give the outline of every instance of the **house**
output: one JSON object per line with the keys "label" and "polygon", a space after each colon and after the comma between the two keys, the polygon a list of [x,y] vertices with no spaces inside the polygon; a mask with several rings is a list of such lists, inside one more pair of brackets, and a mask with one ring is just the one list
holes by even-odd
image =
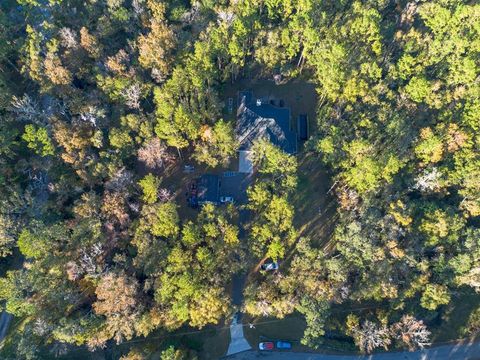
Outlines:
{"label": "house", "polygon": [[250,151],[253,144],[257,139],[267,139],[287,153],[292,154],[296,153],[297,149],[297,138],[295,133],[291,130],[290,123],[290,109],[288,108],[274,106],[267,101],[260,99],[255,99],[251,91],[243,91],[239,93],[239,107],[237,113],[236,137],[239,143],[239,172],[244,173],[253,173],[253,165],[249,157]]}
{"label": "house", "polygon": [[219,176],[211,174],[204,174],[198,179],[197,186],[197,201],[198,205],[202,205],[207,203],[218,204],[220,195],[220,181]]}

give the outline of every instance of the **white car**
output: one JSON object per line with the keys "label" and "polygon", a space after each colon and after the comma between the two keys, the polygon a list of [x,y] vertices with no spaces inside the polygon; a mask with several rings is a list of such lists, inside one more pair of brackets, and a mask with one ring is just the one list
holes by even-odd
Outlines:
{"label": "white car", "polygon": [[223,203],[233,203],[234,201],[233,197],[229,196],[224,196],[220,197],[220,202]]}
{"label": "white car", "polygon": [[268,342],[260,342],[259,345],[259,350],[273,350],[274,348],[274,343],[270,341],[266,341]]}
{"label": "white car", "polygon": [[278,263],[276,262],[269,262],[261,265],[261,269],[265,271],[271,271],[278,270]]}

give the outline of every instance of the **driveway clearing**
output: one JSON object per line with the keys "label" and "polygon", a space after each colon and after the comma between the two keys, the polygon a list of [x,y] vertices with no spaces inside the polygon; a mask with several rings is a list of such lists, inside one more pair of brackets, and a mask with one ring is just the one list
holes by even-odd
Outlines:
{"label": "driveway clearing", "polygon": [[13,318],[13,315],[10,314],[5,311],[3,311],[0,316],[0,341],[4,339],[7,333],[8,328],[10,323]]}
{"label": "driveway clearing", "polygon": [[243,334],[243,326],[239,318],[240,315],[237,313],[234,317],[230,326],[231,339],[227,353],[227,356],[230,355],[246,351],[251,349],[251,347],[246,340]]}

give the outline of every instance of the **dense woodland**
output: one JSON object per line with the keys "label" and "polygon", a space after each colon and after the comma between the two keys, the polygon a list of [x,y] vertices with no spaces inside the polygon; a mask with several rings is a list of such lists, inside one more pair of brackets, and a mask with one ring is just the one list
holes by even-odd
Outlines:
{"label": "dense woodland", "polygon": [[[234,273],[248,271],[266,257],[282,263],[279,271],[255,277],[246,285],[244,311],[252,316],[282,317],[299,311],[308,323],[301,343],[314,348],[321,347],[327,333],[341,333],[365,353],[380,349],[423,347],[431,342],[429,324],[461,291],[480,292],[480,6],[474,1],[450,0],[412,1],[394,0],[336,1],[302,0],[4,0],[0,6],[0,253],[4,267],[0,283],[0,295],[7,311],[22,321],[21,331],[13,335],[14,359],[42,359],[42,348],[64,356],[74,346],[85,346],[92,351],[153,334],[172,332],[184,326],[198,329],[227,321],[233,312],[229,284]],[[226,164],[236,154],[235,123],[222,119],[223,100],[221,86],[244,77],[246,73],[269,79],[280,73],[285,81],[301,78],[315,83],[319,99],[314,133],[299,155],[310,153],[329,170],[338,216],[328,252],[293,227],[295,208],[290,199],[297,189],[298,159],[261,140],[254,147],[254,162],[259,171],[249,189],[246,207],[252,215],[244,239],[239,235],[238,208],[205,205],[192,220],[181,217],[178,204],[170,190],[162,186],[169,169],[186,160],[213,168]],[[161,359],[193,359],[196,355],[187,349],[167,348]],[[480,329],[480,309],[467,318],[463,335],[472,335]],[[360,313],[347,310],[360,303],[376,304],[373,311]],[[148,354],[136,349],[122,359],[148,359]],[[348,316],[338,320],[330,311],[343,306]]]}

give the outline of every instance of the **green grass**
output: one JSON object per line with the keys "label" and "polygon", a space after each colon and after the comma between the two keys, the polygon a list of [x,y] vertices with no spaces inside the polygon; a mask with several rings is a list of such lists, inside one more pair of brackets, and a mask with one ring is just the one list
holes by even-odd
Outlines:
{"label": "green grass", "polygon": [[175,332],[170,334],[159,331],[153,333],[146,338],[136,338],[131,341],[128,341],[112,349],[113,353],[113,358],[117,359],[123,354],[125,354],[133,348],[146,349],[150,355],[149,359],[158,359],[161,351],[171,345],[180,348],[187,348],[194,351],[198,356],[200,360],[215,360],[220,358],[226,353],[230,339],[229,328],[223,325],[216,326],[208,326],[201,330],[184,327]]}
{"label": "green grass", "polygon": [[300,154],[298,175],[299,173],[299,179],[298,188],[293,197],[292,201],[295,208],[295,215],[294,224],[301,233],[302,236],[308,236],[311,240],[313,244],[319,247],[325,247],[329,244],[336,219],[336,204],[332,196],[327,193],[331,186],[330,178],[328,174],[317,157],[307,154]]}
{"label": "green grass", "polygon": [[15,341],[19,334],[23,331],[24,321],[18,318],[13,318],[11,322],[6,336],[0,345],[0,358],[7,357],[14,358],[15,352],[14,345]]}
{"label": "green grass", "polygon": [[450,302],[442,316],[442,323],[437,327],[433,327],[430,329],[432,332],[432,342],[439,343],[459,339],[465,337],[463,330],[467,323],[470,314],[475,310],[480,307],[480,296],[471,289],[466,288],[460,290],[457,294],[453,296]]}
{"label": "green grass", "polygon": [[[223,324],[216,326],[208,326],[201,330],[184,327],[175,332],[169,334],[161,330],[155,332],[144,338],[139,337],[122,343],[118,345],[111,345],[105,350],[101,349],[94,352],[89,351],[85,346],[68,346],[68,353],[64,356],[60,356],[56,357],[52,351],[52,346],[40,347],[38,354],[39,358],[47,360],[97,360],[118,359],[133,349],[140,349],[145,351],[149,355],[149,359],[159,359],[160,352],[171,345],[180,348],[187,348],[194,351],[198,356],[200,360],[214,360],[218,359],[226,354],[230,340],[229,327]],[[1,345],[0,354],[0,359],[16,359],[17,357],[15,344],[18,343],[20,335],[23,331],[25,321],[17,318],[12,321],[9,333]]]}
{"label": "green grass", "polygon": [[[286,340],[292,342],[294,350],[305,350],[304,346],[300,344],[300,340],[303,335],[306,325],[304,318],[298,314],[293,314],[282,319],[270,318],[245,318],[244,324],[248,324],[244,328],[244,333],[245,337],[252,347],[258,348],[258,342],[269,340]],[[248,325],[250,322],[256,327],[252,329]]]}
{"label": "green grass", "polygon": [[[247,315],[244,321],[244,333],[245,337],[252,347],[258,349],[258,343],[262,341],[277,340],[286,340],[292,342],[292,351],[303,352],[308,352],[331,353],[333,354],[349,352],[355,352],[356,350],[353,343],[324,338],[321,346],[317,349],[313,349],[301,344],[301,340],[303,336],[306,325],[304,317],[298,313],[294,313],[282,319],[270,318],[249,318]],[[251,328],[247,325],[250,323],[254,324],[255,328]]]}
{"label": "green grass", "polygon": [[[306,324],[302,314],[295,313],[282,319],[268,318],[245,318],[244,323],[248,325],[244,329],[245,336],[252,347],[257,348],[259,342],[270,340],[287,340],[292,342],[294,351],[338,353],[359,353],[357,349],[352,342],[325,338],[323,343],[317,350],[306,347],[300,343]],[[440,344],[465,338],[464,328],[471,313],[480,307],[480,296],[472,290],[465,288],[453,296],[451,302],[442,313],[437,325],[431,323],[428,328],[432,333],[431,340],[433,344]],[[336,327],[334,323],[344,323],[346,317],[349,313],[364,314],[375,311],[382,308],[382,304],[376,303],[363,303],[348,303],[341,306],[333,306],[331,316],[329,328]],[[248,323],[254,323],[255,329],[249,328]]]}
{"label": "green grass", "polygon": [[185,337],[184,340],[190,342],[190,344],[197,343],[200,348],[199,353],[200,359],[209,360],[215,360],[221,357],[226,354],[230,340],[230,332],[228,326],[224,326],[222,327],[216,327],[213,331],[193,333]]}

